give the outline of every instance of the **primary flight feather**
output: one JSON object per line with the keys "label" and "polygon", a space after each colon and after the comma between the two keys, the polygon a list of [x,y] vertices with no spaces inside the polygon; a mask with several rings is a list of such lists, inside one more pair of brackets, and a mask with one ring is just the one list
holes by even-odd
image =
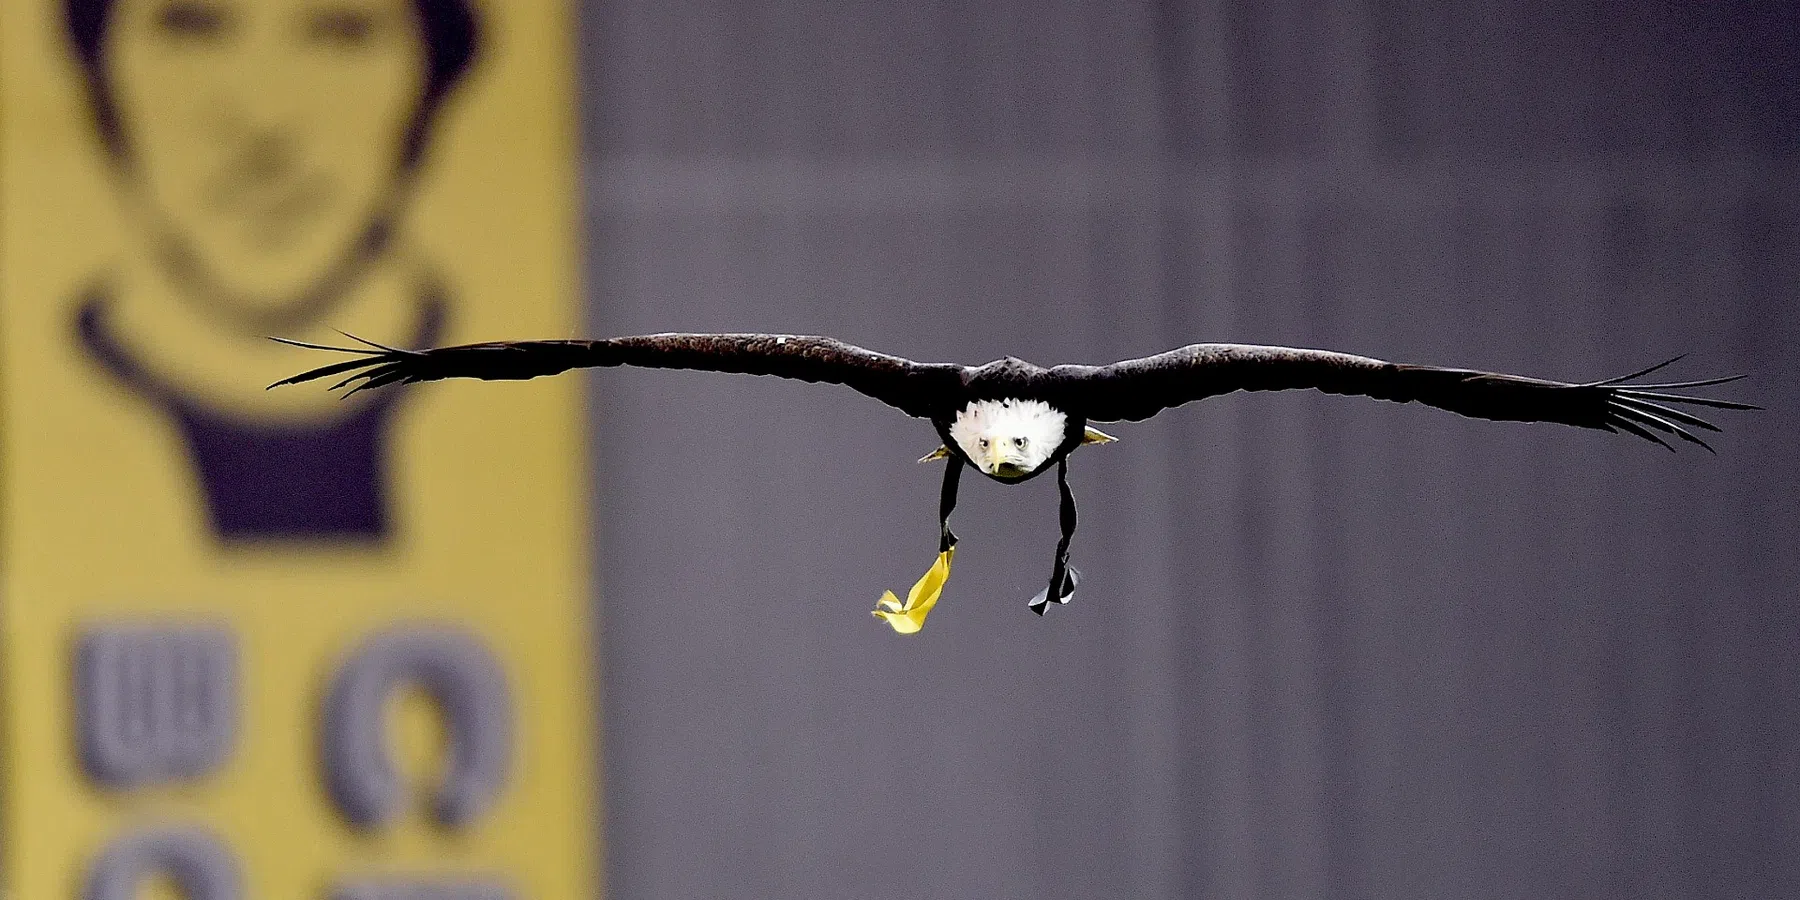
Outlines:
{"label": "primary flight feather", "polygon": [[1647,384],[1638,381],[1676,361],[1671,360],[1619,378],[1576,384],[1489,372],[1403,364],[1330,351],[1251,345],[1204,343],[1103,366],[1063,365],[1047,368],[1009,357],[978,366],[913,362],[823,336],[672,333],[607,339],[492,342],[421,350],[393,348],[353,338],[363,347],[334,347],[276,338],[283,343],[356,356],[284,379],[270,388],[338,376],[332,387],[349,393],[391,385],[463,377],[492,380],[530,379],[580,368],[626,366],[751,374],[844,385],[934,425],[944,445],[925,458],[948,460],[940,501],[940,558],[903,604],[889,593],[874,613],[902,632],[916,631],[941,591],[956,538],[947,527],[960,471],[965,464],[1004,484],[1024,482],[1057,464],[1062,533],[1048,587],[1029,602],[1040,616],[1049,602],[1068,602],[1080,574],[1068,565],[1068,549],[1077,518],[1067,479],[1067,458],[1079,446],[1113,440],[1088,423],[1144,420],[1177,405],[1237,391],[1310,389],[1398,402],[1417,402],[1479,419],[1556,423],[1632,435],[1674,450],[1667,437],[1712,450],[1696,432],[1720,429],[1681,406],[1748,411],[1750,404],[1675,392],[1730,383],[1742,376]]}

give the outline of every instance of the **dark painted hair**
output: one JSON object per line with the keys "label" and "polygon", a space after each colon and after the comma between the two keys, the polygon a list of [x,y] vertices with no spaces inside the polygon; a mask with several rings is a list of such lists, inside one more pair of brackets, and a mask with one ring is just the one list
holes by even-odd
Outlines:
{"label": "dark painted hair", "polygon": [[[432,121],[444,99],[477,58],[480,23],[470,0],[412,0],[426,52],[426,81],[404,139],[399,163],[401,170],[412,169],[422,158]],[[110,156],[121,161],[127,157],[128,139],[121,129],[111,87],[107,82],[103,57],[106,37],[116,0],[64,0],[64,25],[82,71],[93,121]]]}

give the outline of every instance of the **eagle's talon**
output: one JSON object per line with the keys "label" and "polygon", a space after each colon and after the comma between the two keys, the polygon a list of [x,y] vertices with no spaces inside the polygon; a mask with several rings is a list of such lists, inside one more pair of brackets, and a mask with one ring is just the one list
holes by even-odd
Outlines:
{"label": "eagle's talon", "polygon": [[1080,578],[1080,572],[1072,566],[1067,566],[1060,585],[1053,584],[1038,593],[1027,602],[1032,612],[1041,617],[1047,609],[1052,588],[1056,589],[1056,604],[1065,605],[1071,601]]}

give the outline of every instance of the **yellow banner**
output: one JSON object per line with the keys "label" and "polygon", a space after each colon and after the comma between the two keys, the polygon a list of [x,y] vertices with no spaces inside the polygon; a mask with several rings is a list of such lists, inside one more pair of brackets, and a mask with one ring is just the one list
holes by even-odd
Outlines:
{"label": "yellow banner", "polygon": [[0,0],[0,717],[0,894],[8,898],[333,898],[337,900],[494,900],[591,897],[597,884],[583,468],[578,382],[408,388],[338,400],[318,389],[262,390],[265,384],[326,359],[264,340],[267,334],[341,344],[335,328],[395,346],[575,332],[579,319],[570,12],[561,0]]}

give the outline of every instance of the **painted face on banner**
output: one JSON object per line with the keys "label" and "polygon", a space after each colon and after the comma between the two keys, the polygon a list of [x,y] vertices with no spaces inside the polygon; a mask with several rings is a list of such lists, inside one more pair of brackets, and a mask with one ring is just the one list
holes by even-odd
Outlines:
{"label": "painted face on banner", "polygon": [[423,93],[426,63],[419,23],[409,0],[120,0],[107,40],[105,76],[114,98],[129,176],[156,240],[222,301],[251,313],[279,313],[349,257],[394,204],[403,145]]}

